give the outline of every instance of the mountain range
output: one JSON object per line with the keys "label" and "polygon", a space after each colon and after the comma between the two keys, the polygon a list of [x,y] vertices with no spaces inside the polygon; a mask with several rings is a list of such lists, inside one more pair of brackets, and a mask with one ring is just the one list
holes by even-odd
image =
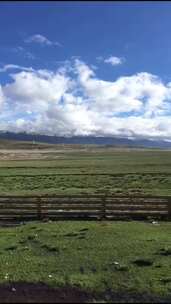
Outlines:
{"label": "mountain range", "polygon": [[131,147],[135,147],[156,148],[162,148],[164,149],[171,148],[171,142],[160,140],[137,139],[133,139],[113,137],[107,137],[83,136],[63,137],[35,134],[20,133],[6,132],[0,132],[0,139],[12,140],[23,141],[42,142],[50,144],[86,144],[103,145],[112,146]]}

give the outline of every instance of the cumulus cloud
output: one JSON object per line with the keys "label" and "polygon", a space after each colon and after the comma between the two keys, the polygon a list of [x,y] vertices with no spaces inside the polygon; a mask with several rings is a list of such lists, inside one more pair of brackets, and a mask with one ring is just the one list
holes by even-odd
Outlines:
{"label": "cumulus cloud", "polygon": [[92,76],[94,76],[94,72],[88,66],[81,62],[82,61],[76,60],[76,65],[78,76],[79,81],[84,90],[84,93],[89,99],[92,104],[92,107],[94,107],[99,111],[105,111],[115,114],[123,112],[138,111],[143,111],[145,116],[146,114],[148,116],[157,111],[162,111],[166,110],[169,105],[166,101],[170,96],[170,89],[163,84],[157,77],[148,73],[139,73],[135,75],[127,77],[122,77],[118,78],[115,82],[104,81]]}
{"label": "cumulus cloud", "polygon": [[[161,79],[155,75],[144,72],[129,76],[123,76],[118,78],[114,81],[108,81],[98,78],[96,74],[96,70],[79,59],[76,58],[66,64],[59,67],[56,71],[44,70],[37,70],[30,68],[21,67],[10,75],[11,79],[9,83],[0,86],[0,130],[4,130],[19,132],[23,131],[43,134],[63,136],[85,135],[104,136],[118,136],[134,138],[151,138],[149,139],[161,138],[167,140],[171,140],[171,83],[163,83]],[[14,69],[18,67],[17,65],[7,65],[4,70]]]}
{"label": "cumulus cloud", "polygon": [[16,111],[31,111],[34,113],[44,113],[53,102],[58,103],[61,99],[64,93],[69,85],[69,79],[63,75],[58,73],[54,73],[44,70],[40,70],[35,72],[25,71],[11,75],[13,82],[9,84],[7,84],[3,87],[3,91],[8,101],[8,105],[10,105],[10,107],[14,107]]}
{"label": "cumulus cloud", "polygon": [[25,42],[28,43],[37,43],[41,45],[52,46],[63,46],[60,43],[56,41],[52,41],[48,39],[48,38],[44,36],[39,34],[34,34],[36,35],[33,35],[25,39]]}

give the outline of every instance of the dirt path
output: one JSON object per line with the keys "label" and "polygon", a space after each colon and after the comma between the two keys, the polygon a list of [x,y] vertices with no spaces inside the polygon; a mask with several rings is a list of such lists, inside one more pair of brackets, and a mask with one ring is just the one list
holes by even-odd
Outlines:
{"label": "dirt path", "polygon": [[32,283],[26,283],[22,282],[24,283],[15,283],[0,285],[0,303],[81,303],[79,302],[84,303],[92,299],[90,297],[87,293],[75,288],[63,287],[65,288],[55,289],[50,287],[43,283],[34,284]]}
{"label": "dirt path", "polygon": [[31,283],[23,282],[19,283],[1,284],[0,287],[0,303],[88,303],[86,302],[92,303],[94,298],[99,303],[103,300],[114,303],[171,303],[171,295],[164,298],[156,296],[143,294],[130,294],[121,292],[119,293],[114,293],[109,290],[102,294],[92,294],[88,292],[82,290],[76,287],[69,287],[53,288],[43,283],[39,283],[35,284]]}

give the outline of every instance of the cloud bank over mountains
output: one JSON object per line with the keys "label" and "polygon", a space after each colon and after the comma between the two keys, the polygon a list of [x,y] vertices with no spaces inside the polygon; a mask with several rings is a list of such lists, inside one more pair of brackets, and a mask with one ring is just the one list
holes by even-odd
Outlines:
{"label": "cloud bank over mountains", "polygon": [[6,65],[0,69],[1,72],[6,72],[11,79],[7,84],[0,84],[0,130],[6,131],[34,133],[62,136],[91,135],[96,136],[115,136],[133,138],[139,138],[171,140],[171,82],[165,83],[157,76],[146,72],[142,72],[129,76],[124,76],[117,78],[114,82],[99,79],[97,75],[98,71],[79,59],[73,59],[62,65],[55,71],[42,69],[36,70],[32,68],[21,67],[17,65]]}

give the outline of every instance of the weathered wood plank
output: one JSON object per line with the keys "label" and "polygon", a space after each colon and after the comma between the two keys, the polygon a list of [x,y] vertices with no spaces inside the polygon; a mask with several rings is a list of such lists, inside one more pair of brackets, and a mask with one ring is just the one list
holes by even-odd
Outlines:
{"label": "weathered wood plank", "polygon": [[11,196],[7,195],[0,195],[0,200],[5,198],[10,199],[28,199],[32,198],[39,199],[50,198],[48,199],[65,198],[86,198],[102,198],[106,197],[121,198],[146,198],[163,199],[167,199],[171,198],[170,196],[164,196],[146,195],[141,194],[137,195],[138,194],[132,195],[118,195],[114,194],[106,195],[98,194],[100,195],[94,194],[82,194],[68,195],[59,194],[55,195],[26,195],[19,195],[21,196],[15,195]]}
{"label": "weathered wood plank", "polygon": [[118,204],[114,205],[106,205],[106,210],[128,210],[126,209],[133,210],[140,210],[142,209],[147,211],[148,210],[159,210],[157,211],[167,210],[167,205],[147,205],[143,204],[139,205],[131,205]]}
{"label": "weathered wood plank", "polygon": [[149,210],[148,212],[144,210],[123,210],[125,211],[121,210],[109,210],[111,211],[106,210],[106,214],[113,214],[111,213],[118,214],[130,214],[128,215],[135,214],[142,214],[142,213],[148,216],[148,215],[163,214],[168,214],[168,211],[166,210],[162,211],[158,211],[154,210],[156,211]]}

